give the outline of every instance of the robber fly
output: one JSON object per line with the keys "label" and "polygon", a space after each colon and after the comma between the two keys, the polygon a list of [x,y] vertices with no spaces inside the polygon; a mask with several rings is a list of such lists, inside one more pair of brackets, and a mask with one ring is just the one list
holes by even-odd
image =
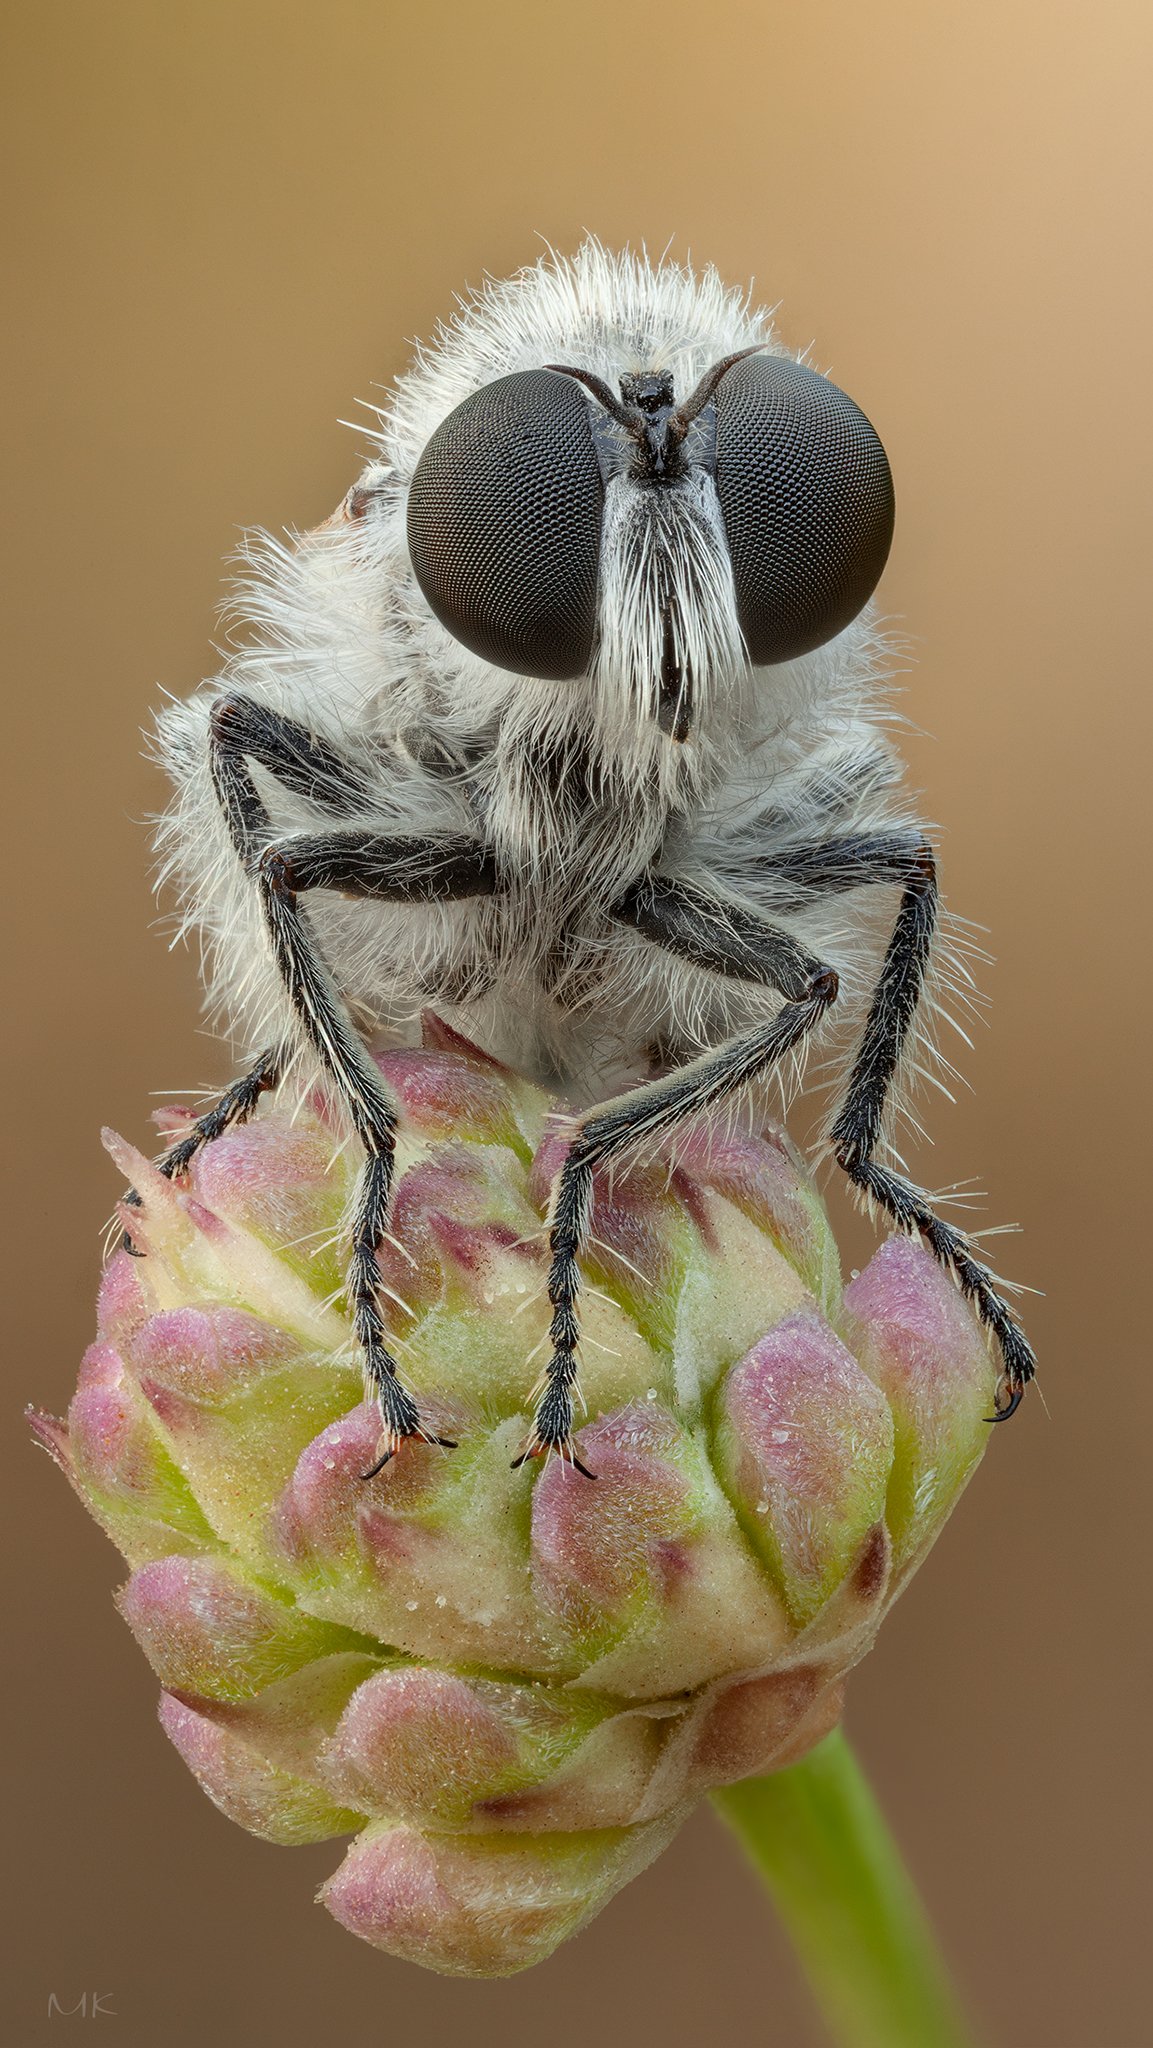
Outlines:
{"label": "robber fly", "polygon": [[201,934],[213,1009],[250,1054],[243,1074],[161,1161],[170,1177],[276,1088],[317,1068],[365,1155],[349,1226],[347,1302],[383,1429],[381,1466],[409,1438],[435,1440],[392,1357],[376,1259],[387,1225],[399,1115],[370,1048],[404,1041],[427,1003],[510,1066],[564,1089],[578,1108],[549,1209],[550,1359],[524,1457],[554,1450],[574,1464],[582,1251],[592,1226],[594,1173],[775,1077],[796,1081],[809,1042],[823,1041],[839,1079],[824,1144],[867,1206],[923,1240],[958,1282],[1000,1351],[993,1420],[1013,1413],[1035,1368],[1029,1343],[969,1236],[937,1215],[886,1139],[886,1110],[926,1043],[942,962],[934,852],[910,808],[882,712],[885,645],[869,602],[890,550],[895,501],[884,448],[857,405],[775,339],[771,321],[718,278],[588,244],[478,293],[402,378],[378,413],[371,460],[333,519],[291,545],[253,536],[240,610],[247,634],[220,677],[159,717],[159,751],[177,792],[161,831],[162,870],[182,888],[186,925]]}

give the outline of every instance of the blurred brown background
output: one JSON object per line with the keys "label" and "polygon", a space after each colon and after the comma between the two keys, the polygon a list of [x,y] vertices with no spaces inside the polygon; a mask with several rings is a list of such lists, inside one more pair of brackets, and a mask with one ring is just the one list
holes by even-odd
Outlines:
{"label": "blurred brown background", "polygon": [[756,287],[879,424],[899,482],[899,534],[881,597],[914,637],[912,769],[937,820],[950,901],[993,929],[992,1020],[966,1067],[976,1092],[934,1107],[933,1183],[977,1176],[990,1222],[1020,1219],[1026,1235],[995,1244],[1008,1271],[1046,1291],[1029,1309],[1045,1392],[1002,1434],[939,1549],[851,1686],[849,1719],[990,2042],[1127,2047],[1149,2039],[1139,1934],[1148,1859],[1136,1785],[1145,1737],[1140,1567],[1151,1385],[1137,1323],[1147,1284],[1149,338],[1148,11],[1135,0],[785,5],[588,0],[581,7],[157,0],[9,0],[4,200],[18,275],[5,324],[7,771],[6,1232],[11,1360],[6,1411],[9,1607],[25,1630],[10,1664],[12,1811],[26,1811],[4,1922],[20,1926],[0,2003],[0,2032],[20,2044],[48,2038],[47,1998],[107,1993],[106,2035],[126,2044],[419,2040],[683,2045],[711,2033],[800,2048],[818,2039],[792,1965],[735,1853],[708,1814],[579,1941],[533,1975],[498,1986],[443,1982],[359,1946],[308,1901],[339,1847],[289,1852],[258,1844],[213,1812],[157,1729],[154,1683],[109,1604],[118,1560],[19,1429],[24,1398],[61,1408],[91,1328],[100,1228],[119,1186],[96,1141],[105,1120],[144,1140],[151,1095],[225,1078],[227,1059],[198,1029],[195,963],[152,930],[145,817],[161,797],[138,736],[161,686],[183,693],[207,670],[223,562],[244,523],[309,525],[356,474],[358,441],[335,422],[395,371],[464,284],[596,232],[693,255]]}

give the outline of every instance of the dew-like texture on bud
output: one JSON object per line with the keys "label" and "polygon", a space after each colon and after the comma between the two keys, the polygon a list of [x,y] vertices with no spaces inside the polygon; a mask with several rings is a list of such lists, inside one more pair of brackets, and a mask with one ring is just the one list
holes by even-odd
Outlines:
{"label": "dew-like texture on bud", "polygon": [[[987,1441],[995,1372],[972,1313],[919,1244],[892,1239],[842,1296],[838,1257],[821,1201],[789,1141],[775,1128],[697,1130],[630,1169],[598,1174],[582,1305],[580,1471],[554,1457],[519,1465],[547,1340],[548,1202],[567,1139],[564,1108],[428,1017],[422,1046],[380,1055],[402,1112],[397,1184],[379,1270],[398,1357],[427,1425],[459,1448],[410,1442],[376,1475],[381,1418],[365,1398],[341,1286],[343,1227],[357,1168],[324,1098],[270,1107],[202,1153],[176,1185],[115,1137],[108,1146],[142,1199],[122,1212],[141,1257],[115,1253],[101,1283],[97,1331],[65,1422],[36,1412],[31,1427],[132,1567],[118,1605],[162,1683],[161,1725],[216,1805],[255,1834],[283,1844],[356,1837],[321,1896],[340,1923],[375,1945],[447,1973],[501,1976],[543,1958],[651,1861],[710,1787],[795,1762],[837,1722],[846,1672],[869,1649],[887,1605],[937,1533]],[[157,1118],[168,1140],[188,1128],[187,1110]]]}
{"label": "dew-like texture on bud", "polygon": [[377,1660],[362,1653],[345,1651],[317,1657],[286,1678],[271,1681],[250,1699],[229,1704],[167,1691],[161,1695],[160,1723],[209,1796],[229,1817],[265,1839],[289,1845],[341,1836],[364,1825],[365,1809],[335,1795],[318,1761],[354,1690],[377,1670]]}
{"label": "dew-like texture on bud", "polygon": [[356,1645],[355,1637],[316,1619],[294,1603],[272,1596],[248,1577],[234,1562],[220,1558],[170,1557],[139,1567],[118,1596],[120,1611],[165,1687],[212,1700],[233,1701],[254,1697],[270,1683],[328,1653]]}
{"label": "dew-like texture on bud", "polygon": [[742,1503],[746,1528],[783,1586],[790,1611],[801,1623],[813,1618],[845,1575],[850,1558],[868,1529],[883,1517],[893,1450],[893,1423],[885,1397],[821,1316],[810,1308],[790,1315],[763,1337],[728,1375],[723,1394],[724,1421],[719,1436],[720,1457],[734,1497]]}

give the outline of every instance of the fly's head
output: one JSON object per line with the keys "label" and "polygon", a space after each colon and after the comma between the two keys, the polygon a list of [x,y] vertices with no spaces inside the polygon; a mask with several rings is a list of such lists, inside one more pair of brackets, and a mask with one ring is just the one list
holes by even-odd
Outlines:
{"label": "fly's head", "polygon": [[861,612],[881,575],[891,542],[894,512],[892,481],[884,450],[868,419],[834,383],[798,362],[757,345],[723,356],[682,394],[665,367],[621,370],[614,384],[577,360],[544,362],[486,382],[448,412],[423,446],[408,489],[407,536],[413,571],[431,611],[456,640],[499,669],[548,681],[586,680],[622,726],[650,723],[681,744],[759,670],[794,660],[834,638]]}

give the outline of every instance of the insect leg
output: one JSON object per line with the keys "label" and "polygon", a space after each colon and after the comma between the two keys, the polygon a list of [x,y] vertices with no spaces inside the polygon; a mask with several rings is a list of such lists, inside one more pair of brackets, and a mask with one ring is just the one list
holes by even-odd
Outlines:
{"label": "insect leg", "polygon": [[787,999],[777,1015],[660,1079],[644,1085],[582,1117],[556,1184],[551,1223],[548,1293],[553,1312],[550,1328],[552,1353],[530,1443],[517,1462],[553,1449],[584,1472],[571,1444],[577,1374],[579,1260],[590,1226],[595,1168],[646,1138],[657,1138],[763,1076],[789,1051],[801,1045],[838,995],[838,976],[792,937],[749,910],[709,898],[686,885],[650,875],[614,907],[614,914],[649,938],[703,968],[770,986]]}
{"label": "insect leg", "polygon": [[[185,1135],[167,1151],[158,1163],[160,1172],[170,1179],[182,1177],[198,1151],[236,1125],[248,1121],[264,1092],[276,1088],[287,1059],[288,1047],[277,1045],[262,1052],[250,1070],[232,1083],[213,1107],[196,1121]],[[123,1248],[134,1256],[141,1256],[126,1230],[122,1238]],[[132,1206],[140,1206],[140,1196],[131,1188],[124,1199]]]}
{"label": "insect leg", "polygon": [[830,836],[819,841],[794,843],[757,860],[757,871],[772,882],[774,905],[788,911],[801,910],[815,899],[839,894],[867,885],[905,885],[917,867],[927,843],[919,830],[897,829],[889,831]]}
{"label": "insect leg", "polygon": [[367,1376],[381,1410],[386,1450],[366,1478],[381,1470],[405,1438],[417,1435],[452,1448],[450,1440],[434,1436],[421,1425],[415,1401],[400,1381],[388,1345],[380,1302],[377,1254],[386,1229],[395,1147],[396,1112],[374,1065],[352,1029],[343,1004],[313,946],[297,902],[300,892],[311,887],[333,888],[355,896],[427,901],[491,893],[497,880],[491,859],[479,845],[458,838],[435,841],[382,839],[362,830],[300,836],[263,848],[255,869],[273,945],[284,981],[308,1037],[336,1083],[367,1156],[352,1222],[352,1251],[347,1284],[356,1338],[364,1353]]}
{"label": "insect leg", "polygon": [[274,864],[294,894],[320,887],[357,898],[403,902],[459,900],[494,893],[499,882],[494,857],[475,840],[464,835],[443,835],[437,838],[388,836],[358,828],[340,828],[329,832],[292,835],[262,850],[261,865]]}
{"label": "insect leg", "polygon": [[316,803],[322,810],[334,816],[350,815],[370,802],[370,792],[358,767],[329,742],[314,735],[303,724],[241,693],[232,693],[216,701],[211,716],[212,741],[237,756],[249,758],[271,773],[285,788]]}
{"label": "insect leg", "polygon": [[936,1216],[925,1194],[902,1175],[878,1163],[874,1156],[881,1134],[884,1106],[920,999],[934,936],[938,903],[935,861],[931,847],[921,838],[911,862],[897,918],[842,1103],[829,1134],[834,1157],[867,1202],[878,1204],[904,1230],[918,1233],[940,1263],[949,1269],[1000,1347],[1007,1395],[996,1399],[993,1420],[1006,1419],[1019,1406],[1025,1387],[1035,1373],[1035,1357],[1026,1337],[966,1234]]}
{"label": "insect leg", "polygon": [[[334,1084],[366,1156],[352,1220],[352,1250],[348,1287],[356,1339],[363,1351],[367,1379],[380,1408],[385,1440],[384,1464],[407,1437],[420,1436],[436,1442],[422,1426],[416,1402],[400,1380],[385,1337],[376,1256],[385,1231],[396,1144],[397,1111],[378,1070],[356,1032],[340,994],[320,956],[297,899],[306,881],[303,864],[319,845],[327,849],[327,866],[314,878],[339,887],[334,849],[340,834],[303,835],[282,845],[259,845],[270,821],[246,758],[255,750],[247,700],[224,698],[214,709],[210,730],[210,761],[214,784],[238,854],[256,885],[278,969],[300,1027]],[[263,711],[259,759],[297,746],[302,730]],[[377,876],[388,868],[389,844],[354,831],[349,837],[364,863],[366,843],[373,845]],[[408,885],[396,892],[419,897],[421,872],[412,841],[402,841],[402,867],[408,866]],[[459,870],[448,893],[475,893]],[[346,867],[345,885],[355,888],[354,861]],[[491,886],[486,872],[478,887]]]}
{"label": "insect leg", "polygon": [[[363,806],[369,795],[358,769],[327,742],[310,733],[303,725],[238,693],[220,701],[213,711],[213,729],[226,728],[232,749],[258,762],[294,793],[307,797],[332,814],[346,814]],[[231,1085],[216,1103],[159,1162],[159,1170],[172,1179],[182,1176],[196,1153],[236,1124],[248,1120],[262,1094],[276,1087],[288,1062],[291,1047],[279,1044],[261,1052],[250,1071]],[[246,828],[241,848],[234,822],[233,837],[244,859],[252,859],[253,831]],[[267,818],[261,804],[244,822],[249,829]],[[124,1249],[138,1256],[129,1231],[121,1238]],[[129,1190],[125,1201],[134,1206],[140,1205],[136,1190]]]}

